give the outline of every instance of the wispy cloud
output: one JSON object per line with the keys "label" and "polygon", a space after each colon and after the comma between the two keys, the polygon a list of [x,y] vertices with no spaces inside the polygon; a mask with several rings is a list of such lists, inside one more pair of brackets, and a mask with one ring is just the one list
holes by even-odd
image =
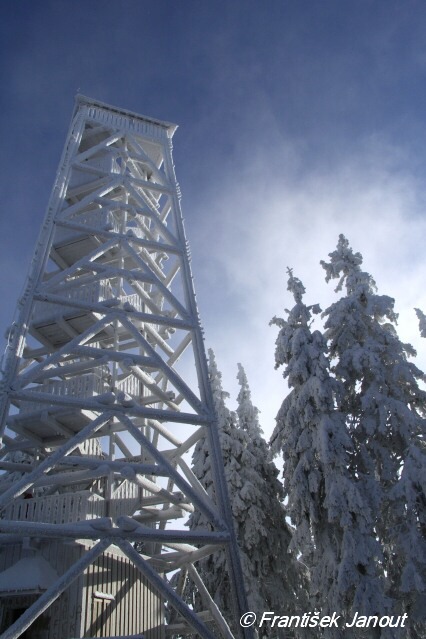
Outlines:
{"label": "wispy cloud", "polygon": [[235,395],[236,363],[240,361],[245,365],[255,400],[262,411],[264,430],[270,431],[277,411],[287,389],[279,373],[274,371],[273,353],[276,330],[268,326],[269,320],[292,306],[292,300],[286,289],[286,267],[291,266],[306,286],[308,303],[320,302],[324,309],[335,297],[333,284],[325,284],[323,270],[319,264],[335,247],[339,233],[345,233],[354,248],[364,254],[364,268],[373,275],[381,292],[395,297],[400,318],[399,329],[404,340],[417,343],[422,351],[413,306],[426,307],[426,292],[423,281],[426,259],[424,248],[426,221],[421,185],[401,168],[401,159],[399,151],[371,140],[357,155],[342,158],[338,165],[324,169],[319,166],[303,174],[296,175],[291,165],[276,164],[270,154],[261,164],[261,157],[244,165],[244,179],[230,183],[203,213],[203,235],[214,239],[207,254],[202,255],[195,249],[194,264],[202,316],[208,342],[216,352],[219,364],[223,368],[225,385]]}

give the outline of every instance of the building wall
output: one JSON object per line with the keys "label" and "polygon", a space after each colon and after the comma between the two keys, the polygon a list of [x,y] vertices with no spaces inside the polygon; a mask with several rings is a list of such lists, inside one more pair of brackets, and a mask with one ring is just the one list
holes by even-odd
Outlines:
{"label": "building wall", "polygon": [[[21,637],[35,639],[66,639],[79,637],[81,622],[81,597],[80,593],[83,581],[83,575],[77,579]],[[39,553],[45,558],[60,576],[81,556],[81,546],[74,544],[63,544],[53,541],[40,547]],[[9,594],[3,592],[0,599],[1,623],[1,632],[9,627],[17,618],[19,610],[27,609],[36,599],[38,595],[18,593],[16,591]],[[29,551],[22,551],[22,546],[18,545],[1,547],[0,556],[0,572],[12,566],[24,556]]]}
{"label": "building wall", "polygon": [[[146,639],[164,639],[164,614],[162,600],[154,593],[141,574],[123,554],[114,550],[106,552],[90,565],[51,606],[21,637],[25,639],[75,639],[81,637],[104,637],[129,635],[143,632]],[[42,555],[61,576],[87,549],[83,544],[52,542],[39,549]],[[36,595],[25,593],[0,593],[0,633],[9,627],[36,599]],[[21,545],[4,546],[0,552],[0,573],[14,564],[22,557]],[[99,592],[105,596],[112,596],[113,600],[99,597]]]}
{"label": "building wall", "polygon": [[[123,636],[143,632],[147,639],[164,639],[164,617],[163,602],[153,591],[140,572],[131,562],[128,558],[117,551],[104,553],[85,571],[82,595],[82,609],[83,615],[82,636],[93,637]],[[95,592],[114,597],[113,601],[96,597]]]}

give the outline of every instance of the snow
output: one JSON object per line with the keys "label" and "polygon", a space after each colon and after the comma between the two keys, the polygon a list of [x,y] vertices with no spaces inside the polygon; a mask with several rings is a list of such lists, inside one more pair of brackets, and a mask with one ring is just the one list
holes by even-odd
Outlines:
{"label": "snow", "polygon": [[57,581],[58,575],[48,561],[44,559],[41,555],[35,554],[34,556],[24,557],[12,566],[4,571],[0,573],[0,593],[7,593],[24,592],[27,593],[44,591]]}

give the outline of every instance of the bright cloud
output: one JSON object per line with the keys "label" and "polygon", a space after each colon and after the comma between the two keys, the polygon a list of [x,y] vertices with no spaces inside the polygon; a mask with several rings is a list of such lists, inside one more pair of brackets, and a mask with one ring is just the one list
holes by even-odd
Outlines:
{"label": "bright cloud", "polygon": [[[207,341],[215,350],[219,365],[223,370],[225,387],[236,393],[236,363],[241,361],[246,368],[254,398],[262,412],[263,427],[268,433],[272,429],[275,415],[287,389],[280,372],[273,371],[274,340],[278,331],[267,324],[274,315],[282,316],[285,308],[292,307],[292,300],[286,289],[286,267],[290,266],[306,286],[308,303],[320,303],[323,309],[336,298],[333,283],[325,284],[323,269],[318,264],[335,248],[339,233],[345,233],[355,250],[363,253],[365,269],[376,279],[379,292],[396,298],[396,310],[400,314],[399,331],[402,338],[411,342],[426,354],[424,346],[420,339],[413,307],[426,308],[426,291],[422,282],[426,259],[423,248],[426,226],[426,219],[421,215],[423,200],[420,186],[413,177],[398,168],[389,159],[389,149],[369,148],[358,156],[343,158],[339,166],[324,170],[320,168],[297,178],[284,166],[269,172],[257,173],[257,167],[246,167],[246,179],[228,186],[204,214],[203,225],[205,235],[215,238],[207,258],[195,248],[194,270]],[[269,166],[275,165],[269,157]]]}

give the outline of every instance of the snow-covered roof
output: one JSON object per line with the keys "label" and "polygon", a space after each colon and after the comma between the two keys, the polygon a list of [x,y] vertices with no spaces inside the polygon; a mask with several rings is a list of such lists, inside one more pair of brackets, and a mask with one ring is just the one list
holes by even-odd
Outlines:
{"label": "snow-covered roof", "polygon": [[40,554],[29,557],[24,557],[12,566],[0,573],[0,597],[7,595],[20,593],[24,594],[43,591],[52,585],[58,579],[58,575],[48,561],[44,559]]}

